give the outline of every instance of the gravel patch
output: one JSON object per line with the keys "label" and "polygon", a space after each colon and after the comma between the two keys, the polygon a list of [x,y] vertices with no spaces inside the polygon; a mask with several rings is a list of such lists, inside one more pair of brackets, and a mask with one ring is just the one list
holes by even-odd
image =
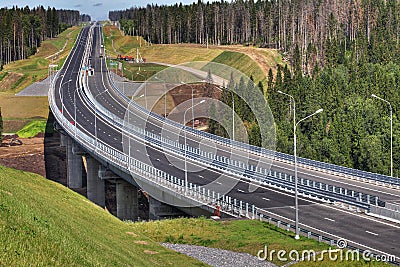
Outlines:
{"label": "gravel patch", "polygon": [[216,267],[249,267],[247,266],[256,267],[267,267],[277,266],[269,262],[260,260],[255,256],[251,255],[247,253],[241,253],[225,250],[192,245],[180,244],[160,243],[164,246],[175,251],[185,254],[189,256],[197,259],[209,265]]}
{"label": "gravel patch", "polygon": [[27,87],[23,90],[16,94],[18,96],[46,96],[48,95],[49,85],[50,80],[51,79],[47,78],[42,81],[33,83],[33,84]]}

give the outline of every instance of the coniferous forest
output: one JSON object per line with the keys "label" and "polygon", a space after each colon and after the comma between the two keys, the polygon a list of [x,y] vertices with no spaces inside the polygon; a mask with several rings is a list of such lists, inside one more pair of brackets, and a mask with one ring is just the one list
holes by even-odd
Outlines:
{"label": "coniferous forest", "polygon": [[[277,137],[277,150],[288,153],[293,153],[293,115],[288,97],[278,93],[279,89],[294,96],[296,103],[297,121],[323,107],[324,112],[300,124],[298,128],[298,152],[300,156],[374,172],[390,174],[390,127],[389,104],[370,96],[375,94],[391,103],[393,110],[393,141],[394,175],[398,177],[400,166],[400,143],[399,138],[400,128],[398,103],[400,103],[400,0],[322,0],[312,1],[272,0],[246,1],[238,0],[231,2],[199,2],[188,5],[177,4],[172,6],[149,5],[145,7],[136,7],[121,11],[110,11],[109,16],[110,20],[119,20],[125,32],[132,35],[141,35],[153,43],[182,43],[239,44],[278,49],[290,66],[279,66],[276,73],[271,71],[266,75],[267,85],[264,90],[275,118]],[[253,127],[250,132],[250,140],[256,145],[259,141],[257,137],[257,127]]]}
{"label": "coniferous forest", "polygon": [[47,38],[51,38],[55,37],[61,32],[72,25],[76,25],[82,20],[91,20],[87,15],[80,15],[79,11],[71,10],[58,10],[49,7],[46,9],[42,6],[31,9],[27,6],[23,8],[14,7],[12,8],[0,8],[0,70],[3,65],[17,60],[24,59],[35,53],[41,42]]}

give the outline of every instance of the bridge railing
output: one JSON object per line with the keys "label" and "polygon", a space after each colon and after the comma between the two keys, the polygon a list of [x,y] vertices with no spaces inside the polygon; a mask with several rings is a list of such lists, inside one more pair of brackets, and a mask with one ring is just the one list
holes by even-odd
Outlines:
{"label": "bridge railing", "polygon": [[[222,137],[202,131],[197,130],[183,125],[179,123],[159,115],[146,109],[130,99],[125,95],[122,92],[109,76],[110,83],[116,90],[124,100],[136,109],[141,111],[144,114],[176,128],[181,130],[182,129],[194,135],[203,137],[204,138],[208,138],[226,146],[238,148],[270,158],[274,158],[277,160],[293,163],[294,161],[294,156],[292,155],[267,149]],[[400,187],[400,179],[380,174],[359,170],[324,162],[298,157],[298,164],[320,171],[345,176],[355,177],[363,180],[364,181],[371,180],[377,183],[382,183],[395,186]],[[118,116],[114,115],[114,120],[120,119]],[[95,101],[94,103],[99,106],[102,106]]]}
{"label": "bridge railing", "polygon": [[[143,142],[147,142],[158,148],[178,156],[185,155],[192,160],[229,173],[254,182],[255,181],[267,185],[294,192],[294,178],[290,175],[274,171],[270,171],[269,169],[256,166],[237,160],[233,160],[227,157],[215,155],[214,153],[204,151],[187,145],[186,147],[182,144],[176,141],[171,140],[160,135],[152,133],[134,125],[128,125],[117,116],[100,105],[98,111],[110,119],[108,121],[113,121],[119,129],[131,138],[138,139]],[[384,206],[385,203],[375,196],[337,186],[330,185],[299,177],[299,182],[298,191],[306,196],[330,202],[339,202],[347,204],[352,207],[370,211],[370,205],[375,205]],[[96,101],[91,93],[86,94],[86,95],[93,108],[96,109]],[[90,92],[87,87],[87,79],[84,79],[84,87],[86,91]]]}
{"label": "bridge railing", "polygon": [[[268,211],[258,208],[254,205],[233,198],[228,195],[223,195],[201,186],[191,183],[187,187],[183,180],[178,178],[135,159],[99,140],[77,129],[77,123],[72,124],[65,118],[56,105],[54,87],[59,73],[56,73],[52,81],[48,96],[50,107],[57,121],[70,136],[76,136],[75,141],[79,143],[83,148],[121,169],[127,169],[141,178],[145,179],[147,182],[156,184],[163,187],[165,191],[168,191],[181,194],[188,198],[200,204],[214,208],[220,205],[222,212],[238,217],[241,216],[275,223],[280,227],[284,226],[289,230],[294,230],[293,221]],[[318,241],[329,241],[332,246],[340,237],[320,233],[323,232],[316,229],[311,230],[305,227],[300,229],[300,232],[304,233],[309,237],[318,237]],[[82,81],[82,72],[78,80]],[[360,245],[354,248],[359,249]],[[275,172],[274,176],[278,175]],[[348,247],[353,248],[353,246]]]}

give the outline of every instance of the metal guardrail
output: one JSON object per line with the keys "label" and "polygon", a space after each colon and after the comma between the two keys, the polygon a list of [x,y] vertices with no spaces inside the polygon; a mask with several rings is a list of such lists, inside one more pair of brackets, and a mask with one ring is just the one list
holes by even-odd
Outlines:
{"label": "metal guardrail", "polygon": [[[111,121],[116,123],[117,127],[141,140],[149,143],[159,148],[164,150],[168,149],[170,153],[177,153],[174,151],[180,150],[182,156],[184,153],[192,160],[224,171],[252,181],[257,181],[267,185],[294,192],[294,178],[287,174],[274,171],[274,172],[249,164],[222,156],[219,156],[212,153],[203,151],[199,149],[184,145],[178,142],[168,139],[156,134],[146,131],[142,128],[132,125],[126,127],[119,117],[109,111],[100,105],[99,109],[101,113],[105,114]],[[384,206],[385,203],[375,196],[356,191],[319,182],[303,178],[299,178],[299,192],[307,196],[325,201],[345,203],[355,207],[370,211],[370,205],[375,205]],[[90,100],[92,107],[95,108],[96,102],[89,92],[87,95]]]}
{"label": "metal guardrail", "polygon": [[[87,76],[83,76],[83,87],[87,97],[92,108],[98,110],[98,112],[109,118],[109,120],[117,128],[123,132],[128,133],[132,136],[148,142],[157,147],[164,150],[169,149],[169,153],[176,154],[177,149],[193,160],[209,166],[238,176],[241,178],[245,178],[251,181],[256,181],[285,190],[294,191],[294,181],[293,177],[284,173],[274,172],[274,175],[266,169],[218,155],[200,150],[189,146],[185,146],[179,142],[168,139],[140,128],[133,125],[126,126],[124,121],[118,116],[99,104],[90,92],[88,88],[88,80]],[[385,203],[375,196],[340,187],[335,186],[303,178],[299,178],[299,192],[312,198],[317,198],[324,201],[336,202],[336,201],[345,203],[355,207],[364,209],[370,212],[370,205],[384,206]],[[194,133],[205,133],[182,125],[176,122],[170,121],[180,128],[185,127]],[[146,114],[152,113],[134,102],[131,104]],[[91,47],[89,42],[88,47],[89,55]],[[153,113],[156,116],[165,120],[165,118]],[[285,177],[284,181],[281,177]],[[116,91],[119,92],[118,87]]]}
{"label": "metal guardrail", "polygon": [[[248,218],[274,222],[279,226],[284,226],[288,229],[294,230],[294,225],[279,219],[280,216],[260,209],[251,204],[229,197],[231,196],[223,195],[192,183],[186,188],[183,180],[180,179],[165,172],[143,163],[119,151],[101,141],[99,141],[77,129],[77,124],[73,125],[62,115],[55,102],[54,89],[54,85],[59,73],[56,73],[52,81],[48,96],[51,109],[57,121],[70,136],[75,136],[77,142],[83,147],[92,153],[123,170],[127,169],[151,183],[155,183],[159,186],[163,186],[164,190],[184,194],[188,198],[196,201],[201,204],[213,207],[217,205],[221,207],[222,211],[233,216],[239,217],[243,216]],[[300,228],[300,232],[305,234],[309,237],[317,237],[319,241],[327,241],[332,245],[336,244],[338,238],[319,234],[306,228]],[[361,252],[365,250],[348,245],[350,249],[357,249]],[[79,73],[79,81],[82,86],[82,73]],[[396,260],[392,263],[398,263]],[[274,176],[278,175],[275,172]]]}
{"label": "metal guardrail", "polygon": [[[263,148],[236,141],[209,133],[201,131],[188,127],[150,111],[132,101],[125,95],[122,92],[109,76],[110,83],[116,90],[124,100],[135,108],[155,119],[167,124],[189,132],[193,134],[204,138],[208,138],[217,142],[220,144],[238,148],[271,158],[292,163],[294,162],[294,156],[292,155]],[[369,172],[328,163],[300,157],[297,157],[298,163],[314,168],[320,171],[325,170],[334,173],[356,177],[357,177],[396,186],[400,189],[400,179],[381,174],[373,173]],[[114,115],[114,119],[118,117]]]}

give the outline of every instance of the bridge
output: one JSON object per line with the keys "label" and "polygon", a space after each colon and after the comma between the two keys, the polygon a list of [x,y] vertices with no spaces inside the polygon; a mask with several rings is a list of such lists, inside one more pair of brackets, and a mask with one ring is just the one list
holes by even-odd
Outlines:
{"label": "bridge", "polygon": [[[100,56],[103,37],[100,26],[93,24],[82,29],[62,69],[54,74],[49,92],[49,103],[56,120],[56,128],[61,134],[61,144],[65,146],[67,153],[67,183],[70,188],[81,188],[84,183],[82,175],[83,165],[82,156],[85,160],[87,176],[87,198],[101,207],[105,206],[105,181],[115,183],[116,189],[117,215],[120,219],[136,221],[138,216],[138,190],[143,189],[149,196],[150,219],[155,219],[177,215],[183,212],[194,216],[211,215],[219,207],[222,217],[238,217],[268,221],[295,232],[293,156],[217,136],[188,127],[151,112],[137,102],[144,100],[142,96],[133,97],[133,101],[119,90],[112,79],[106,65],[106,57]],[[394,178],[300,158],[298,174],[299,210],[300,222],[298,232],[306,236],[328,241],[332,245],[336,245],[338,240],[346,240],[348,248],[371,251],[372,255],[394,255],[398,262],[400,255],[400,248],[398,244],[400,212],[400,181]],[[200,106],[204,100],[195,99],[193,106]],[[94,69],[93,76],[86,69],[89,65]],[[204,73],[194,73],[200,77]]]}

